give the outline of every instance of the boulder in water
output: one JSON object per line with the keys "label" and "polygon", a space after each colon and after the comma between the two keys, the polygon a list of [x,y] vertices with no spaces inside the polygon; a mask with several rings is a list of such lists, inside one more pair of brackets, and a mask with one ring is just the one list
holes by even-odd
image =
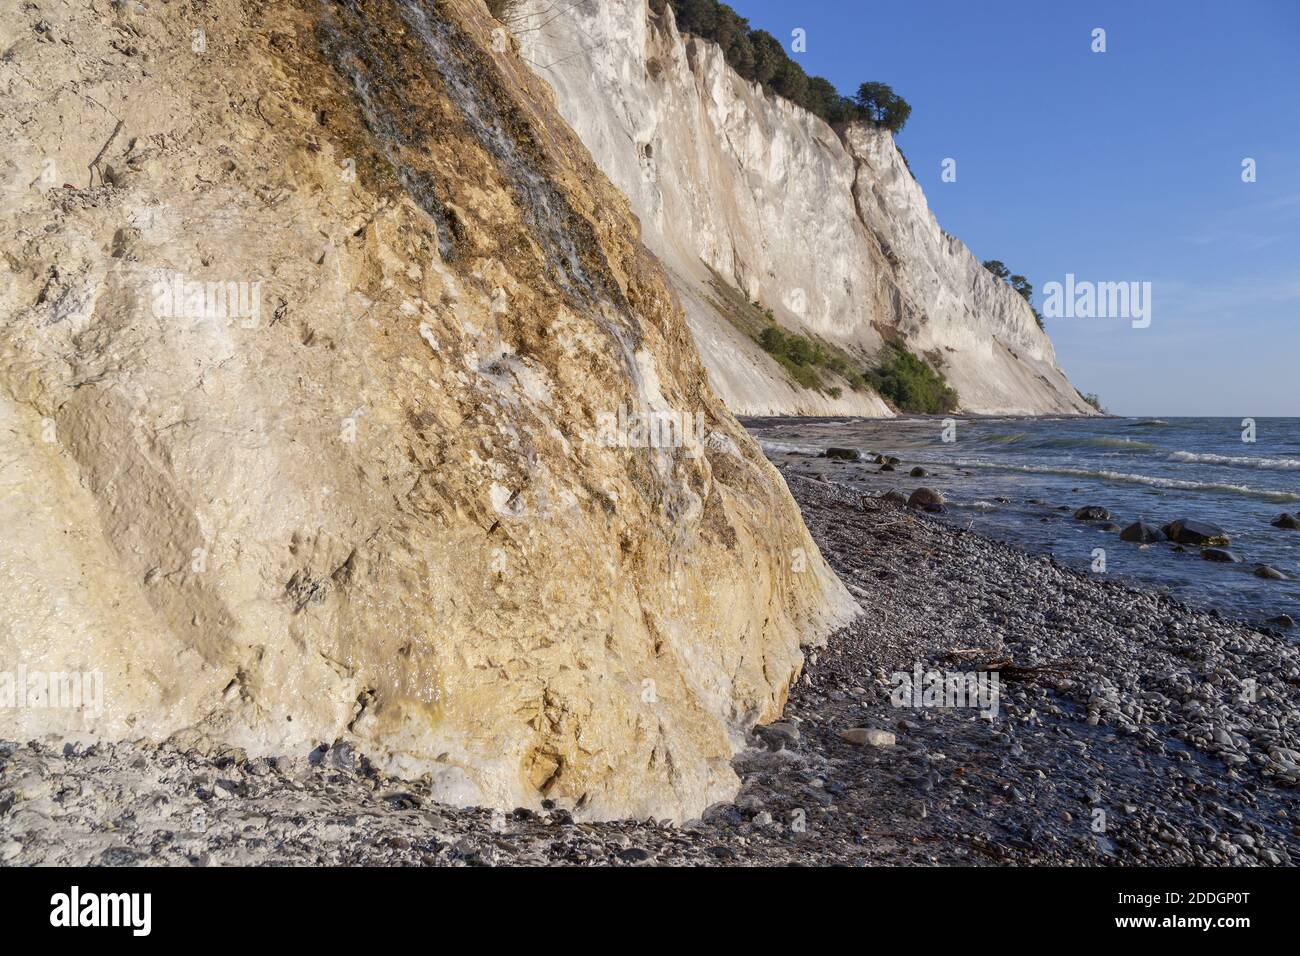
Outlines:
{"label": "boulder in water", "polygon": [[1227,546],[1231,541],[1225,529],[1209,523],[1185,518],[1176,520],[1164,526],[1162,530],[1170,540],[1178,543],[1202,546]]}
{"label": "boulder in water", "polygon": [[831,447],[826,450],[825,455],[826,458],[853,461],[861,460],[861,454],[857,449],[835,447]]}
{"label": "boulder in water", "polygon": [[1074,517],[1076,520],[1087,521],[1106,521],[1110,519],[1110,514],[1108,510],[1099,506],[1086,506],[1074,511]]}
{"label": "boulder in water", "polygon": [[1256,577],[1267,580],[1290,580],[1289,576],[1283,572],[1271,566],[1261,564],[1255,568],[1254,574]]}
{"label": "boulder in water", "polygon": [[910,470],[910,476],[914,478],[925,477],[929,474],[923,467],[917,466]]}
{"label": "boulder in water", "polygon": [[1140,521],[1129,525],[1121,531],[1120,536],[1121,541],[1146,544],[1160,542],[1166,540],[1166,534],[1158,528]]}
{"label": "boulder in water", "polygon": [[1221,563],[1241,563],[1241,558],[1232,552],[1221,548],[1206,548],[1201,551],[1201,557],[1206,560]]}
{"label": "boulder in water", "polygon": [[922,487],[915,490],[908,499],[907,503],[909,507],[922,509],[928,511],[942,511],[946,500],[939,492],[930,488]]}
{"label": "boulder in water", "polygon": [[1283,513],[1270,523],[1275,527],[1290,530],[1300,530],[1300,515],[1292,515],[1288,513]]}

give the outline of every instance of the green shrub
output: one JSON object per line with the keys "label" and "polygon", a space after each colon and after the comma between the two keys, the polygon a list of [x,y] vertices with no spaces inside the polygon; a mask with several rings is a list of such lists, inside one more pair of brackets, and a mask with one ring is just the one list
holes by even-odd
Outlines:
{"label": "green shrub", "polygon": [[776,360],[791,376],[795,381],[805,388],[810,389],[816,389],[820,387],[821,381],[813,366],[797,364],[785,355],[773,355]]}
{"label": "green shrub", "polygon": [[802,366],[817,364],[818,347],[805,337],[796,333],[784,331],[776,326],[768,326],[762,330],[758,338],[760,345],[767,351],[775,356],[785,358],[795,365]]}
{"label": "green shrub", "polygon": [[957,405],[957,395],[946,383],[943,377],[923,360],[898,343],[891,343],[886,349],[877,368],[866,376],[867,381],[885,398],[901,411],[934,414],[953,411]]}
{"label": "green shrub", "polygon": [[789,334],[786,338],[786,354],[794,363],[801,365],[809,365],[814,364],[815,350],[813,344],[805,337],[795,334]]}
{"label": "green shrub", "polygon": [[758,338],[759,344],[768,352],[774,355],[783,355],[785,348],[785,334],[781,329],[775,326],[770,326],[763,329]]}
{"label": "green shrub", "polygon": [[[760,345],[802,385],[809,388],[822,388],[818,369],[824,369],[844,378],[854,391],[867,391],[870,386],[865,376],[851,367],[846,356],[834,349],[794,332],[787,331],[774,324],[763,327],[756,338]],[[825,390],[838,399],[843,390],[833,386]],[[771,309],[766,313],[771,318]]]}

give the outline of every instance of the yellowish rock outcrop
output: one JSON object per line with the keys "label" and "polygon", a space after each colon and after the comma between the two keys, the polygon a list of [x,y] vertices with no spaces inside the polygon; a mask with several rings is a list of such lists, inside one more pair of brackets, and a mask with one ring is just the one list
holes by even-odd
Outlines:
{"label": "yellowish rock outcrop", "polygon": [[[260,753],[298,753],[341,737],[391,769],[431,776],[442,798],[509,807],[551,798],[589,815],[689,816],[735,788],[729,761],[745,727],[776,716],[802,664],[801,648],[856,610],[813,546],[781,479],[710,390],[683,317],[622,196],[605,179],[479,0],[95,2],[32,6],[0,22],[3,163],[0,356],[0,672],[38,684],[50,674],[102,676],[102,699],[70,708],[20,692],[0,713],[0,736],[212,740]],[[630,421],[611,430],[621,409],[682,426],[657,448]]]}

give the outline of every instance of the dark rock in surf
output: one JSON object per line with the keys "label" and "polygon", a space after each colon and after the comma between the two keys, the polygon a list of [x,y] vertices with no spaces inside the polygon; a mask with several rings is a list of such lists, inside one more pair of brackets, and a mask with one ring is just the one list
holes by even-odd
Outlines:
{"label": "dark rock in surf", "polygon": [[1168,538],[1176,543],[1203,546],[1227,546],[1230,542],[1230,538],[1222,528],[1212,524],[1184,518],[1176,520],[1161,528]]}
{"label": "dark rock in surf", "polygon": [[1201,551],[1201,557],[1206,560],[1221,563],[1241,563],[1241,558],[1232,552],[1219,548],[1206,548]]}
{"label": "dark rock in surf", "polygon": [[917,466],[910,470],[910,476],[915,478],[926,477],[929,473],[923,467]]}
{"label": "dark rock in surf", "polygon": [[1295,626],[1295,620],[1286,614],[1282,614],[1267,621],[1268,624],[1279,627],[1288,629]]}
{"label": "dark rock in surf", "polygon": [[907,503],[909,507],[922,509],[930,512],[942,511],[946,500],[937,490],[922,487],[915,490],[909,498]]}
{"label": "dark rock in surf", "polygon": [[851,461],[856,461],[861,459],[861,453],[855,449],[835,447],[826,448],[825,457],[832,459]]}
{"label": "dark rock in surf", "polygon": [[1271,522],[1272,526],[1289,530],[1300,530],[1300,516],[1292,515],[1288,513],[1284,513]]}
{"label": "dark rock in surf", "polygon": [[879,471],[885,473],[893,472],[896,470],[894,466],[887,463],[882,465]]}
{"label": "dark rock in surf", "polygon": [[1076,520],[1087,521],[1106,521],[1110,519],[1110,514],[1108,510],[1099,506],[1086,506],[1074,511],[1074,517]]}
{"label": "dark rock in surf", "polygon": [[1166,540],[1166,535],[1158,528],[1139,521],[1128,526],[1121,531],[1119,538],[1123,541],[1143,544],[1161,542]]}
{"label": "dark rock in surf", "polygon": [[1256,577],[1267,580],[1290,580],[1289,576],[1283,572],[1277,569],[1267,565],[1258,565],[1253,573]]}

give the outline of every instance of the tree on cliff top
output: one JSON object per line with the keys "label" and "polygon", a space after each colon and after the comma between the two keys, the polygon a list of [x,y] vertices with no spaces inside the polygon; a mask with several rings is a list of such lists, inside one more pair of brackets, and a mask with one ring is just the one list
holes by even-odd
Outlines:
{"label": "tree on cliff top", "polygon": [[899,96],[886,84],[875,82],[862,83],[855,97],[855,102],[866,118],[878,126],[888,129],[895,134],[901,131],[911,114],[911,106]]}
{"label": "tree on cliff top", "polygon": [[999,260],[989,260],[982,263],[983,267],[995,277],[1008,283],[1026,302],[1030,304],[1036,321],[1040,329],[1045,329],[1045,322],[1043,316],[1032,305],[1033,286],[1025,276],[1010,273],[1009,269]]}
{"label": "tree on cliff top", "polygon": [[1008,268],[999,260],[990,260],[983,262],[983,267],[997,278],[1004,280],[1008,280],[1011,274]]}
{"label": "tree on cliff top", "polygon": [[844,97],[826,78],[808,75],[800,64],[789,56],[781,42],[768,31],[750,28],[748,21],[729,6],[716,0],[651,0],[651,7],[658,12],[672,7],[679,30],[716,43],[722,50],[726,61],[742,78],[762,85],[765,91],[782,97],[806,109],[833,125],[853,121],[867,121],[896,133],[902,130],[912,108],[888,86],[880,83],[864,83],[855,98]]}

